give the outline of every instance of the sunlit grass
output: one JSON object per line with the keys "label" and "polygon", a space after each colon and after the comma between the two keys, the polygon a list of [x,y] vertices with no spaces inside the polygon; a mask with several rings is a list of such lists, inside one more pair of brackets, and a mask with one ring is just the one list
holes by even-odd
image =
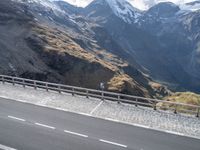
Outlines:
{"label": "sunlit grass", "polygon": [[[164,100],[166,100],[171,102],[187,104],[192,105],[200,106],[200,95],[190,92],[179,92],[175,93],[171,95],[164,98]],[[157,106],[161,109],[166,110],[170,110],[170,109],[174,110],[176,107],[177,111],[178,112],[182,112],[191,113],[190,111],[198,112],[197,111],[197,109],[193,107],[190,106],[178,105],[168,103],[160,102],[162,103],[158,103]]]}

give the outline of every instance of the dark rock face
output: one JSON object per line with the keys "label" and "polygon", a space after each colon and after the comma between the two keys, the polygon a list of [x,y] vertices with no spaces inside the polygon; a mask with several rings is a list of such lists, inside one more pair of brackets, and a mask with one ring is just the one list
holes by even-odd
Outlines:
{"label": "dark rock face", "polygon": [[[89,17],[102,25],[112,37],[113,40],[120,45],[124,54],[128,54],[126,60],[131,64],[139,64],[141,70],[150,75],[153,79],[166,84],[174,90],[190,90],[200,92],[200,84],[199,72],[200,74],[199,65],[199,53],[197,49],[199,49],[199,18],[200,11],[190,12],[182,12],[179,7],[172,3],[168,2],[164,2],[156,5],[149,9],[148,11],[144,12],[142,16],[132,24],[130,25],[115,16],[110,11],[105,3],[92,3],[87,7],[85,8],[85,12],[94,12]],[[134,58],[134,62],[130,61]]]}
{"label": "dark rock face", "polygon": [[[159,40],[162,50],[157,57],[161,57],[165,62],[166,69],[168,70],[169,74],[163,73],[165,74],[158,78],[169,83],[176,83],[179,85],[178,88],[183,90],[184,88],[188,90],[192,90],[198,92],[199,92],[199,84],[195,84],[200,82],[199,73],[199,69],[196,62],[199,59],[197,53],[196,55],[197,43],[199,42],[196,37],[198,37],[199,33],[199,29],[198,22],[200,11],[185,13],[181,13],[176,6],[173,6],[175,14],[171,16],[169,15],[163,19],[163,16],[152,17],[153,15],[148,16],[150,12],[152,13],[151,8],[144,16],[144,18],[148,18],[147,21],[142,23],[142,28],[148,32],[155,35]],[[161,9],[158,3],[158,6],[154,6],[154,8]],[[166,75],[172,79],[165,79]]]}
{"label": "dark rock face", "polygon": [[170,2],[163,2],[161,3],[160,3],[150,8],[147,12],[148,15],[151,15],[157,17],[166,17],[164,18],[169,17],[173,17],[175,14],[176,13],[181,9],[176,5]]}

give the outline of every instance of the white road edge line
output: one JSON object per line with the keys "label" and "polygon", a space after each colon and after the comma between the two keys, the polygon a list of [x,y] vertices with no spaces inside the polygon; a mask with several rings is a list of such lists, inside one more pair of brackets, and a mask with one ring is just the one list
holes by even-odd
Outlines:
{"label": "white road edge line", "polygon": [[117,146],[124,147],[122,148],[127,148],[127,146],[125,145],[114,142],[109,141],[101,139],[98,140],[101,142],[105,142],[103,143],[111,144]]}
{"label": "white road edge line", "polygon": [[105,118],[106,120],[114,122],[121,122],[119,120],[110,118]]}
{"label": "white road edge line", "polygon": [[152,129],[148,126],[139,124],[133,123],[132,125],[136,126],[137,127],[145,128],[148,129]]}
{"label": "white road edge line", "polygon": [[35,125],[36,125],[47,128],[55,130],[56,128],[51,126],[39,123],[35,123]]}
{"label": "white road edge line", "polygon": [[27,120],[24,119],[12,116],[8,116],[8,118],[15,119],[16,120],[25,122]]}
{"label": "white road edge line", "polygon": [[78,133],[66,130],[63,131],[66,133],[68,133],[74,135],[80,136],[86,138],[88,138],[88,136],[83,134]]}
{"label": "white road edge line", "polygon": [[0,144],[0,149],[7,150],[18,150],[4,145],[3,145]]}
{"label": "white road edge line", "polygon": [[99,107],[100,107],[103,102],[102,100],[90,113],[91,116]]}
{"label": "white road edge line", "polygon": [[182,133],[171,131],[165,130],[166,133],[177,135],[184,136],[184,134]]}

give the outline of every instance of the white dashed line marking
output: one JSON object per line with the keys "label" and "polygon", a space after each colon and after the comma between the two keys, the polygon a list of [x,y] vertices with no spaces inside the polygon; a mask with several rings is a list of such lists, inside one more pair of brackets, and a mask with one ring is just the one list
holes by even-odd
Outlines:
{"label": "white dashed line marking", "polygon": [[83,134],[78,133],[66,130],[63,131],[66,133],[70,133],[68,134],[76,135],[81,137],[88,138],[88,136]]}
{"label": "white dashed line marking", "polygon": [[101,142],[105,142],[103,143],[111,144],[117,146],[124,147],[122,148],[127,148],[127,146],[125,145],[114,142],[109,141],[101,139],[98,140]]}
{"label": "white dashed line marking", "polygon": [[18,150],[4,145],[3,145],[0,144],[0,149],[5,150]]}
{"label": "white dashed line marking", "polygon": [[10,118],[16,120],[25,122],[27,120],[24,119],[12,116],[8,116],[8,118]]}
{"label": "white dashed line marking", "polygon": [[91,115],[100,107],[103,102],[102,100],[90,113]]}
{"label": "white dashed line marking", "polygon": [[36,125],[47,128],[55,130],[53,129],[57,129],[56,128],[51,126],[39,123],[35,123],[35,125]]}

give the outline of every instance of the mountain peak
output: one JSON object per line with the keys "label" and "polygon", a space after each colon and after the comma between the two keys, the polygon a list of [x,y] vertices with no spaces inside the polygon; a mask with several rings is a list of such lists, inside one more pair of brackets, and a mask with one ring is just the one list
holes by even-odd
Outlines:
{"label": "mountain peak", "polygon": [[132,24],[130,23],[136,22],[139,16],[141,16],[141,15],[140,11],[136,8],[135,8],[126,0],[96,0],[91,3],[92,4],[98,5],[105,6],[103,5],[109,6],[109,7],[113,12],[113,13],[127,23]]}
{"label": "mountain peak", "polygon": [[159,4],[155,5],[148,10],[148,14],[149,13],[155,16],[166,17],[171,17],[175,15],[175,13],[176,13],[180,10],[179,6],[178,6],[175,4],[171,2],[160,2],[162,3],[157,3]]}

